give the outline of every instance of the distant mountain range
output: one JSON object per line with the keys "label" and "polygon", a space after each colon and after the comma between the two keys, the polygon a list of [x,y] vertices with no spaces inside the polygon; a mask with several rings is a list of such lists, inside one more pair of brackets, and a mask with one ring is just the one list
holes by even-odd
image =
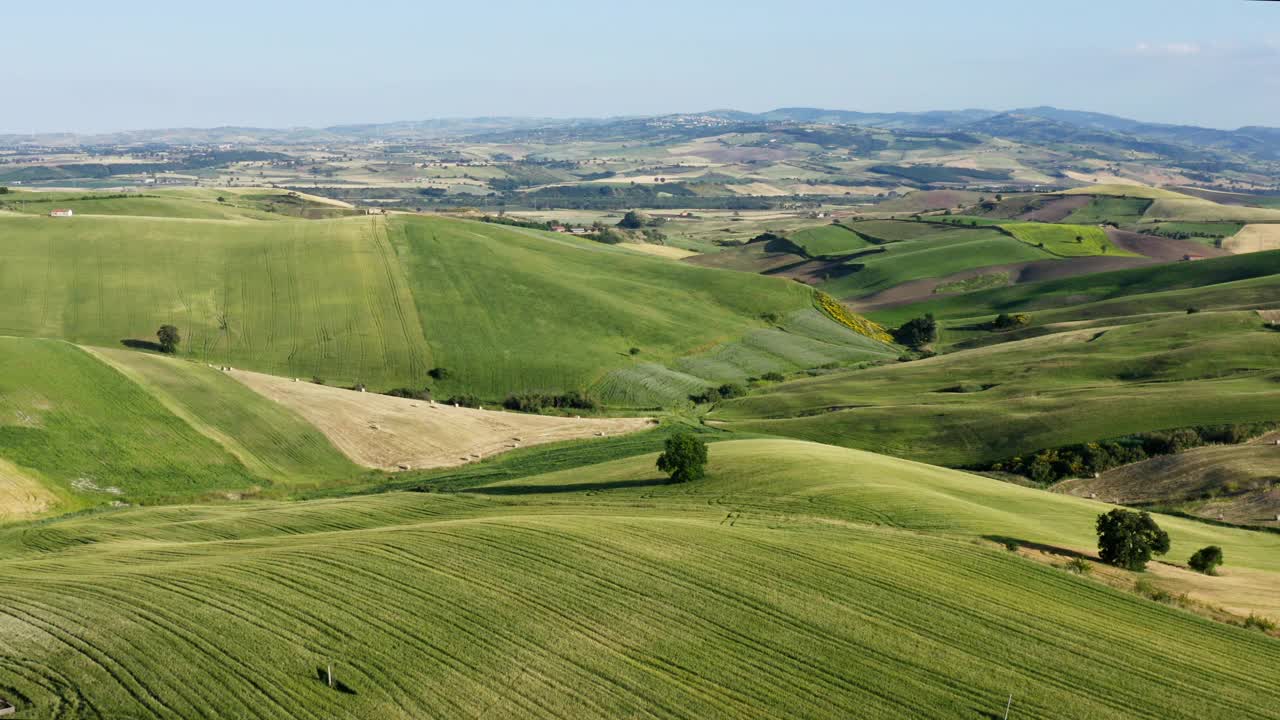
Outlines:
{"label": "distant mountain range", "polygon": [[272,144],[284,145],[382,141],[393,142],[430,141],[476,136],[485,139],[534,139],[551,142],[608,137],[654,138],[665,135],[696,136],[785,124],[854,126],[903,132],[972,133],[1034,143],[1097,144],[1190,159],[1205,153],[1221,160],[1221,153],[1268,161],[1280,160],[1280,128],[1250,126],[1229,130],[1138,121],[1111,115],[1043,106],[1003,111],[976,109],[883,113],[796,107],[753,113],[727,109],[676,115],[603,118],[573,118],[481,117],[281,129],[241,127],[155,129],[88,135],[61,133],[26,135],[0,135],[0,146],[33,145],[37,146]]}

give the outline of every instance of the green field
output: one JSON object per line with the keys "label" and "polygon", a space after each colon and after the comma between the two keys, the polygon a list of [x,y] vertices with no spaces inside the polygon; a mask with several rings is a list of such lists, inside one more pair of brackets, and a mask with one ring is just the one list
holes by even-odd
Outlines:
{"label": "green field", "polygon": [[1071,213],[1062,222],[1086,225],[1094,225],[1106,222],[1121,224],[1135,222],[1140,218],[1153,201],[1145,198],[1099,196],[1092,199],[1088,205]]}
{"label": "green field", "polygon": [[944,230],[883,246],[883,252],[864,255],[850,261],[847,268],[859,268],[847,274],[834,271],[831,279],[819,285],[824,291],[841,298],[854,298],[869,295],[912,280],[939,277],[969,269],[1006,264],[1052,259],[1053,255],[991,229]]}
{"label": "green field", "polygon": [[79,348],[54,340],[0,338],[0,353],[6,372],[0,379],[0,456],[34,476],[61,501],[58,512],[113,502],[184,502],[220,491],[258,492],[275,488],[296,490],[356,478],[364,472],[345,459],[321,434],[298,417],[220,373],[203,366],[117,350],[101,351],[111,364]]}
{"label": "green field", "polygon": [[1054,255],[1064,257],[1081,257],[1098,255],[1119,256],[1131,256],[1132,254],[1117,248],[1111,244],[1103,230],[1096,226],[1036,223],[1007,223],[1000,226],[1022,242],[1039,247]]}
{"label": "green field", "polygon": [[846,226],[837,224],[821,226],[788,233],[788,239],[804,250],[806,255],[813,257],[842,255],[872,247],[872,244]]}
{"label": "green field", "polygon": [[[0,531],[0,624],[7,638],[0,685],[26,717],[411,718],[449,716],[526,717],[999,717],[1011,693],[1016,717],[1129,718],[1225,718],[1274,716],[1280,690],[1261,669],[1280,663],[1280,645],[1259,633],[1220,624],[1009,553],[979,537],[1003,536],[1063,546],[1088,545],[1099,505],[873,455],[788,441],[716,443],[709,478],[686,486],[654,485],[653,455],[484,489],[470,495],[403,493],[301,503],[127,510]],[[1208,542],[1222,545],[1240,568],[1276,573],[1280,538],[1163,518],[1178,555]],[[331,664],[342,689],[330,689],[317,672]]]}
{"label": "green field", "polygon": [[1029,452],[1143,432],[1199,425],[1276,420],[1280,399],[1280,334],[1266,328],[1256,312],[1206,312],[1193,315],[1177,314],[1125,325],[1066,329],[1056,334],[948,354],[922,361],[833,374],[770,387],[748,397],[724,402],[709,417],[719,427],[780,435],[875,451],[925,462],[957,466],[993,462]]}
{"label": "green field", "polygon": [[878,243],[886,243],[917,239],[925,236],[936,235],[939,231],[938,226],[921,222],[891,220],[864,220],[855,222],[849,222],[845,225],[859,234],[869,238]]}
{"label": "green field", "polygon": [[[1280,250],[1151,267],[1136,268],[986,290],[959,296],[932,299],[911,305],[871,313],[871,318],[883,324],[894,325],[927,312],[946,319],[984,319],[1001,312],[1032,312],[1033,320],[1042,314],[1038,311],[1075,306],[1110,310],[1091,316],[1140,314],[1146,311],[1165,312],[1197,304],[1200,291],[1189,294],[1178,292],[1201,288],[1206,295],[1222,294],[1226,299],[1214,301],[1213,305],[1233,304],[1243,306],[1267,301],[1268,289],[1280,282]],[[1157,304],[1150,304],[1144,296],[1155,293],[1166,294]],[[1102,307],[1102,301],[1114,301]],[[1077,312],[1068,308],[1064,313]]]}
{"label": "green field", "polygon": [[228,221],[101,216],[58,219],[9,215],[0,218],[0,333],[55,338],[107,347],[152,339],[159,324],[174,323],[183,334],[182,355],[196,360],[348,385],[360,382],[375,388],[424,385],[428,369],[443,365],[453,373],[440,392],[470,392],[497,399],[516,391],[585,389],[613,369],[632,365],[627,349],[640,347],[646,360],[662,362],[737,339],[766,325],[758,317],[767,312],[784,314],[811,306],[811,291],[788,280],[743,275],[651,258],[583,239],[472,222],[421,217],[322,220]]}

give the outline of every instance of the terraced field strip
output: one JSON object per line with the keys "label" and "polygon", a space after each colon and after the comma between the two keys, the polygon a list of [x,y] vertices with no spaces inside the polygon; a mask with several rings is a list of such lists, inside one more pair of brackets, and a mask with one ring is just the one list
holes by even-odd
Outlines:
{"label": "terraced field strip", "polygon": [[257,476],[291,489],[349,481],[362,474],[362,470],[331,445],[324,435],[300,416],[279,403],[263,397],[214,367],[174,358],[118,349],[85,348],[90,352],[109,363],[148,391],[168,409],[203,434],[219,443]]}
{"label": "terraced field strip", "polygon": [[308,420],[351,460],[366,467],[388,470],[420,469],[458,466],[512,449],[573,439],[612,436],[652,428],[655,421],[647,418],[579,418],[491,411],[454,407],[445,404],[340,389],[251,372],[235,370],[229,374],[254,391],[281,404]]}
{"label": "terraced field strip", "polygon": [[17,467],[23,476],[45,483],[48,491],[65,500],[64,511],[119,501],[129,502],[191,499],[215,491],[239,490],[270,482],[255,475],[220,444],[203,435],[126,376],[77,347],[61,341],[0,337],[0,411],[0,458]]}

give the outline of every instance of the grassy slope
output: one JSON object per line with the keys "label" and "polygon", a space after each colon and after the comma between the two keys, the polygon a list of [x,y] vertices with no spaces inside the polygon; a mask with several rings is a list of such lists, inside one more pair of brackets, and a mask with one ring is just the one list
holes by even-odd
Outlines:
{"label": "grassy slope", "polygon": [[1274,442],[1280,435],[1275,435],[1264,442],[1236,445],[1207,446],[1172,455],[1153,458],[1107,471],[1098,478],[1072,479],[1055,485],[1053,490],[1079,496],[1094,493],[1099,497],[1129,504],[1142,504],[1179,509],[1203,517],[1251,525],[1280,527],[1277,514],[1280,509],[1280,449]]}
{"label": "grassy slope", "polygon": [[[865,449],[933,463],[958,465],[994,461],[1030,451],[1160,429],[1231,422],[1275,420],[1280,401],[1280,334],[1266,330],[1255,312],[1171,316],[1106,330],[1091,328],[940,356],[929,360],[824,376],[780,385],[748,397],[724,403],[709,417],[735,429],[776,434]],[[995,386],[980,392],[944,392],[960,384]]]}
{"label": "grassy slope", "polygon": [[1153,201],[1149,199],[1128,197],[1127,198],[1100,196],[1092,199],[1088,205],[1073,212],[1062,221],[1068,223],[1094,225],[1104,222],[1124,223],[1137,221]]}
{"label": "grassy slope", "polygon": [[[1221,625],[972,542],[975,534],[1015,535],[1060,544],[1090,544],[1090,523],[1098,505],[860,453],[785,441],[715,444],[709,479],[681,487],[653,486],[599,493],[593,482],[651,483],[653,456],[523,482],[559,492],[528,494],[529,487],[493,497],[399,494],[306,503],[127,511],[1,533],[0,623],[12,661],[0,664],[0,686],[39,716],[144,718],[197,715],[212,707],[221,715],[270,718],[543,717],[980,717],[998,712],[1011,692],[1020,717],[1191,718],[1274,717],[1280,690],[1261,669],[1280,663],[1280,646],[1259,634]],[[1274,573],[1277,538],[1168,520],[1176,551],[1211,541],[1260,573]],[[335,693],[316,679],[316,668],[329,664],[355,694]],[[335,603],[334,587],[360,587]]]}
{"label": "grassy slope", "polygon": [[1100,255],[1117,256],[1130,256],[1134,254],[1120,250],[1110,243],[1105,233],[1101,228],[1094,226],[1036,223],[1011,223],[1000,226],[1020,240],[1028,244],[1041,247],[1051,254],[1064,257],[1080,257]]}
{"label": "grassy slope", "polygon": [[181,351],[192,359],[349,385],[360,381],[376,388],[425,385],[430,367],[449,366],[455,378],[442,392],[467,391],[498,399],[512,391],[584,389],[612,369],[632,365],[627,349],[640,346],[647,359],[662,362],[738,338],[765,325],[757,317],[765,312],[786,313],[811,306],[810,291],[785,279],[753,278],[651,258],[584,240],[452,220],[359,218],[336,220],[219,221],[104,216],[57,219],[8,215],[0,218],[0,333],[61,338],[109,348],[129,339],[151,339],[160,323],[177,324],[184,338]]}
{"label": "grassy slope", "polygon": [[1026,284],[951,297],[933,299],[920,303],[871,314],[872,318],[888,325],[929,312],[940,318],[980,318],[1002,312],[1029,312],[1153,293],[1199,288],[1260,278],[1258,282],[1267,283],[1265,277],[1280,274],[1280,251],[1214,259],[1125,270]]}
{"label": "grassy slope", "polygon": [[117,349],[93,349],[96,353],[140,385],[200,432],[215,439],[242,462],[254,475],[295,491],[340,480],[349,480],[364,473],[329,443],[321,433],[296,414],[277,403],[269,401],[223,373],[203,365],[149,354]]}
{"label": "grassy slope", "polygon": [[856,272],[829,280],[820,286],[824,291],[841,298],[862,297],[912,280],[942,276],[973,268],[1046,259],[1052,258],[1050,254],[994,230],[947,230],[884,245],[884,252],[862,256],[849,262],[864,266]]}
{"label": "grassy slope", "polygon": [[219,222],[139,218],[79,217],[56,221],[42,218],[0,219],[6,242],[0,249],[0,328],[11,334],[57,337],[110,348],[125,339],[152,339],[158,326],[166,321],[181,328],[183,354],[202,361],[243,366],[293,376],[321,375],[334,380],[387,384],[407,377],[422,377],[431,364],[405,280],[377,220],[363,218],[340,221]]}
{"label": "grassy slope", "polygon": [[732,341],[765,324],[757,318],[765,312],[790,312],[811,306],[811,291],[791,281],[709,269],[642,256],[580,238],[443,219],[412,218],[390,224],[389,241],[404,264],[423,332],[434,351],[434,363],[452,370],[455,378],[444,389],[456,386],[498,398],[516,389],[584,389],[613,369],[634,364],[628,348],[639,347],[643,361],[665,363],[691,352]]}
{"label": "grassy slope", "polygon": [[57,341],[0,338],[0,356],[6,371],[0,379],[0,456],[18,466],[35,470],[57,494],[70,500],[63,510],[115,500],[146,501],[194,495],[218,489],[242,489],[263,482],[221,446],[179,419],[148,393],[115,370],[76,347]]}
{"label": "grassy slope", "polygon": [[868,248],[872,245],[858,234],[842,225],[829,224],[822,226],[810,228],[787,234],[788,239],[803,249],[811,257],[846,254]]}

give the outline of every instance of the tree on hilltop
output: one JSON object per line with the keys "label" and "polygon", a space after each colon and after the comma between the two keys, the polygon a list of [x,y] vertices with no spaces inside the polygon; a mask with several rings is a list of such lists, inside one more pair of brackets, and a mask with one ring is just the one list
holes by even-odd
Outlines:
{"label": "tree on hilltop", "polygon": [[1163,555],[1170,550],[1170,540],[1168,534],[1160,528],[1147,512],[1136,513],[1118,508],[1098,516],[1096,527],[1099,543],[1099,556],[1105,563],[1135,571],[1143,571],[1153,554]]}
{"label": "tree on hilltop", "polygon": [[172,325],[166,324],[161,326],[157,332],[157,336],[162,352],[171,354],[176,352],[181,339],[178,329]]}

